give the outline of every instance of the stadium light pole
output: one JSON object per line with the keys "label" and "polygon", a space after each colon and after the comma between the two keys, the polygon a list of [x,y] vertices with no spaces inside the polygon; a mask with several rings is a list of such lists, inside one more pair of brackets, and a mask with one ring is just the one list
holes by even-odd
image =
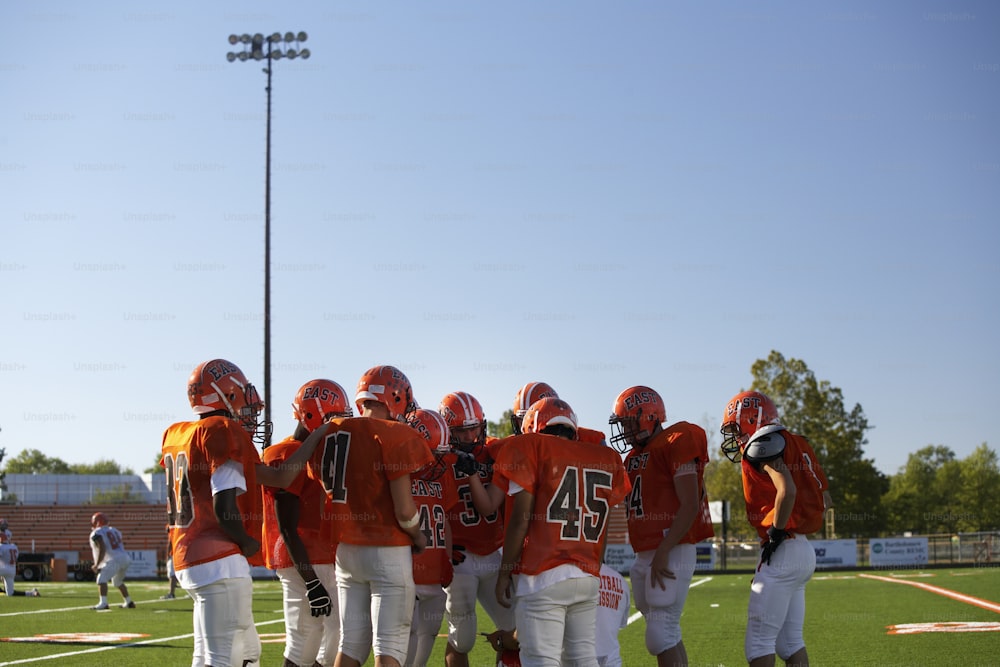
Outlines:
{"label": "stadium light pole", "polygon": [[277,32],[265,37],[262,33],[237,35],[232,33],[228,39],[230,45],[235,46],[242,43],[243,50],[238,52],[229,51],[226,57],[229,62],[261,61],[266,60],[266,66],[262,71],[267,75],[266,94],[266,142],[265,165],[265,240],[264,297],[264,419],[267,425],[263,446],[267,448],[271,443],[271,376],[270,331],[270,186],[272,61],[284,58],[292,60],[299,58],[306,59],[310,57],[309,49],[300,47],[301,43],[307,41],[307,34],[301,31],[297,33],[287,32],[283,35]]}

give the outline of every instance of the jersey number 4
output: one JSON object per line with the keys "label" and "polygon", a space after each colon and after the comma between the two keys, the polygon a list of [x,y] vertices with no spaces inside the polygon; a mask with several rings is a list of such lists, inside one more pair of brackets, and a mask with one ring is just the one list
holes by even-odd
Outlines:
{"label": "jersey number 4", "polygon": [[571,466],[566,468],[558,488],[547,506],[546,519],[549,523],[561,524],[561,539],[566,540],[582,540],[593,543],[598,542],[603,534],[607,523],[609,508],[606,498],[598,494],[601,489],[612,490],[612,475],[606,471],[591,469],[581,469]]}
{"label": "jersey number 4", "polygon": [[351,432],[339,431],[325,436],[322,464],[322,483],[331,500],[337,503],[346,503],[348,490],[345,481],[347,464],[350,447]]}

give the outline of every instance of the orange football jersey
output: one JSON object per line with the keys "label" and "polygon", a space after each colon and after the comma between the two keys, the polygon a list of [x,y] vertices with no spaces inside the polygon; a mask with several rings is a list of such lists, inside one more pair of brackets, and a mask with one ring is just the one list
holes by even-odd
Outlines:
{"label": "orange football jersey", "polygon": [[[182,422],[169,426],[163,437],[161,465],[165,468],[168,494],[168,522],[174,565],[177,571],[242,552],[221,528],[215,516],[210,476],[221,466],[231,460],[241,463],[248,490],[236,498],[246,532],[257,539],[262,539],[262,505],[261,490],[256,481],[256,465],[261,461],[249,435],[236,421],[221,416],[213,416],[198,421]],[[263,555],[259,552],[249,559],[251,565],[264,565]]]}
{"label": "orange football jersey", "polygon": [[[447,473],[453,476],[459,501],[449,514],[453,544],[462,545],[467,551],[480,555],[489,555],[502,547],[504,527],[502,508],[487,516],[481,515],[475,508],[467,475],[459,472],[452,465]],[[477,449],[475,454],[476,460],[482,463],[494,462],[507,439],[488,437],[485,446]],[[493,473],[481,470],[478,474],[483,485],[489,484],[493,478]]]}
{"label": "orange football jersey", "polygon": [[568,440],[553,435],[530,433],[509,438],[500,452],[494,470],[499,486],[508,492],[512,481],[534,496],[534,506],[523,551],[518,566],[521,573],[535,575],[563,564],[571,564],[594,576],[599,576],[601,547],[607,528],[610,509],[623,500],[629,490],[629,483],[619,454],[612,449],[595,443]]}
{"label": "orange football jersey", "polygon": [[322,443],[318,444],[308,464],[308,476],[321,482],[332,503],[334,517],[341,527],[340,543],[367,546],[407,546],[413,541],[398,525],[389,486],[391,480],[413,473],[434,460],[423,436],[407,424],[365,417],[332,419]]}
{"label": "orange football jersey", "polygon": [[[785,530],[805,535],[817,532],[822,528],[824,511],[823,492],[829,489],[828,480],[807,438],[785,431],[780,431],[785,441],[785,448],[781,457],[790,472],[796,487],[795,503]],[[759,470],[743,458],[741,466],[748,521],[755,527],[761,539],[768,540],[767,529],[773,525],[774,518],[776,489],[768,474],[763,469]]]}
{"label": "orange football jersey", "polygon": [[450,473],[456,455],[449,452],[443,455],[442,462],[446,467],[443,473],[435,479],[423,479],[418,472],[411,481],[411,489],[420,517],[420,527],[427,538],[427,545],[423,552],[413,556],[413,573],[414,583],[418,585],[446,584],[452,576],[450,554],[446,548],[447,511],[459,501],[454,478]]}
{"label": "orange football jersey", "polygon": [[584,442],[588,442],[596,444],[607,445],[605,432],[578,426],[577,433],[577,439]]}
{"label": "orange football jersey", "polygon": [[673,522],[680,505],[674,485],[674,476],[682,466],[696,462],[699,489],[701,489],[700,510],[691,527],[680,543],[696,543],[714,535],[704,487],[703,473],[709,459],[706,433],[701,427],[682,421],[668,427],[652,437],[644,447],[632,447],[625,460],[625,467],[633,488],[627,500],[629,541],[636,552],[656,549]]}
{"label": "orange football jersey", "polygon": [[[332,504],[321,484],[307,475],[305,468],[285,491],[298,497],[300,507],[297,531],[305,547],[311,564],[334,564],[338,534],[332,511]],[[294,566],[285,542],[281,534],[275,506],[275,496],[281,490],[265,486],[263,495],[264,511],[264,545],[266,566],[271,569],[289,568]],[[262,461],[270,466],[276,466],[288,459],[302,444],[299,440],[289,437],[263,450]]]}

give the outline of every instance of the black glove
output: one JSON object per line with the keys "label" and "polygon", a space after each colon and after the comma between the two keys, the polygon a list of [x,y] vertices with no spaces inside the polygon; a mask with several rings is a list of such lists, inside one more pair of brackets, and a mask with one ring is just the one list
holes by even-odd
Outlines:
{"label": "black glove", "polygon": [[465,547],[460,545],[452,545],[452,549],[451,560],[453,566],[456,566],[465,561],[466,556],[464,552],[465,552]]}
{"label": "black glove", "polygon": [[459,451],[457,453],[457,460],[455,464],[455,470],[468,476],[478,475],[480,466],[473,455],[468,453]]}
{"label": "black glove", "polygon": [[309,601],[312,617],[324,616],[329,616],[332,609],[332,603],[327,591],[319,579],[314,579],[306,583],[307,594]]}
{"label": "black glove", "polygon": [[761,562],[769,565],[771,557],[780,545],[790,534],[786,531],[773,526],[767,529],[768,542],[763,546],[761,556]]}

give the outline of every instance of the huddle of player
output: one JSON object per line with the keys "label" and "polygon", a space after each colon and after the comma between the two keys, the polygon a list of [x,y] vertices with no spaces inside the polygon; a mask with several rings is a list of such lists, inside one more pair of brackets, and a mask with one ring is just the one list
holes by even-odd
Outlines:
{"label": "huddle of player", "polygon": [[[258,453],[254,443],[269,427],[258,419],[264,405],[237,365],[218,359],[198,365],[189,381],[188,395],[199,421],[176,423],[163,434],[163,465],[167,470],[169,529],[177,581],[194,598],[194,665],[240,664],[259,660],[260,644],[252,619],[250,565],[263,564],[275,570],[282,584],[286,629],[285,666],[361,666],[373,650],[376,666],[425,665],[444,617],[448,620],[447,667],[467,667],[477,636],[476,603],[481,604],[498,630],[488,636],[498,665],[620,665],[616,636],[628,615],[629,587],[616,572],[602,565],[609,512],[624,500],[636,560],[631,572],[632,594],[646,621],[646,645],[659,664],[687,664],[679,621],[695,566],[695,543],[713,535],[703,477],[708,458],[705,430],[683,421],[668,426],[660,394],[645,385],[625,389],[614,402],[610,448],[602,432],[581,427],[572,408],[546,383],[529,382],[516,393],[512,437],[488,438],[482,405],[467,391],[448,393],[435,410],[419,408],[405,373],[392,366],[375,366],[361,375],[351,402],[341,384],[321,378],[303,384],[294,399],[295,432]],[[788,516],[774,512],[763,531],[766,545],[795,537]],[[738,417],[724,424],[744,449],[753,434]],[[793,634],[784,634],[778,653],[784,658],[800,651]],[[768,475],[775,458],[750,461]]]}

